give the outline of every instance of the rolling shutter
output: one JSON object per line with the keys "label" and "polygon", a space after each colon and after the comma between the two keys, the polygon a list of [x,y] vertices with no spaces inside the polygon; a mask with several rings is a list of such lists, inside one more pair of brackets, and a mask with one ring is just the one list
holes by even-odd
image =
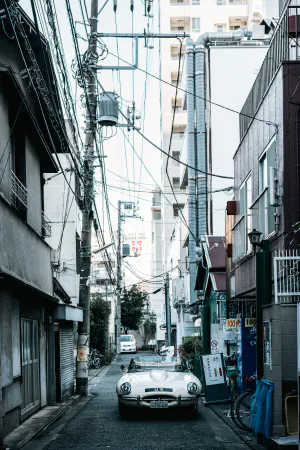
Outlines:
{"label": "rolling shutter", "polygon": [[65,400],[74,394],[74,348],[73,327],[60,327],[60,369],[61,391],[61,401]]}

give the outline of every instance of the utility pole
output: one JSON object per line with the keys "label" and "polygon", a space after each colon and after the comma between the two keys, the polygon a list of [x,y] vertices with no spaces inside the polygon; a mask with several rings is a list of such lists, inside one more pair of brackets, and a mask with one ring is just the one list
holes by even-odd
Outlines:
{"label": "utility pole", "polygon": [[[88,360],[89,348],[90,326],[90,288],[89,283],[91,268],[91,240],[93,213],[93,184],[94,179],[93,164],[96,124],[97,96],[96,84],[97,78],[97,73],[93,70],[88,71],[87,94],[87,101],[85,139],[84,172],[84,199],[82,219],[82,243],[80,259],[80,276],[79,305],[83,310],[83,322],[79,323],[78,332],[78,346],[76,378],[76,389],[78,394],[83,395],[88,395]],[[98,14],[98,0],[91,0],[91,11],[90,24],[91,32],[89,40],[88,53],[93,59],[97,53],[97,37],[93,34],[97,32],[98,24],[97,16]]]}
{"label": "utility pole", "polygon": [[118,238],[117,257],[117,297],[116,320],[116,350],[117,360],[121,360],[120,344],[120,340],[121,318],[121,279],[122,275],[121,270],[121,227],[122,223],[121,214],[121,206],[122,202],[118,200],[118,233],[117,240]]}
{"label": "utility pole", "polygon": [[171,310],[170,305],[169,286],[169,274],[167,271],[166,275],[165,288],[165,299],[166,319],[166,323],[167,339],[166,346],[171,346]]}
{"label": "utility pole", "polygon": [[[125,221],[125,218],[128,217],[134,218],[138,217],[135,212],[135,203],[131,202],[118,201],[118,233],[117,264],[117,295],[116,318],[116,359],[119,360],[121,359],[120,344],[121,317],[121,294],[122,268],[121,263],[122,257],[121,253],[122,237],[122,221]],[[122,214],[122,205],[127,206],[127,213]]]}

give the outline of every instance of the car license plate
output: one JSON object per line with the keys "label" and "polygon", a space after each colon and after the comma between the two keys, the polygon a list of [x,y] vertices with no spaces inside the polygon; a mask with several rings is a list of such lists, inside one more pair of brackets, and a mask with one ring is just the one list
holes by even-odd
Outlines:
{"label": "car license plate", "polygon": [[168,408],[168,402],[166,401],[150,401],[150,408],[156,408],[163,409]]}

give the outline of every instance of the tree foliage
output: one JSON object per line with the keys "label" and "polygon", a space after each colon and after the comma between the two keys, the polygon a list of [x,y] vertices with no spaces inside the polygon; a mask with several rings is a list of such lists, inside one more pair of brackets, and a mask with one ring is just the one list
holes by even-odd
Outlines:
{"label": "tree foliage", "polygon": [[149,340],[153,337],[155,336],[156,328],[156,317],[155,313],[150,313],[145,320],[142,325],[141,330],[141,335],[143,339],[144,345],[147,345]]}
{"label": "tree foliage", "polygon": [[137,330],[141,324],[143,320],[144,308],[147,304],[148,299],[148,295],[146,291],[141,290],[136,284],[129,289],[125,289],[121,299],[121,308],[122,326],[126,328],[124,329]]}
{"label": "tree foliage", "polygon": [[201,336],[196,335],[198,336],[189,336],[184,338],[182,344],[179,348],[178,350],[181,357],[187,361],[190,361],[194,359],[196,355],[200,355],[202,351],[202,340]]}
{"label": "tree foliage", "polygon": [[105,300],[99,293],[91,294],[90,313],[90,343],[92,348],[97,348],[101,354],[105,355],[108,350],[108,338],[109,319],[111,310],[110,303]]}

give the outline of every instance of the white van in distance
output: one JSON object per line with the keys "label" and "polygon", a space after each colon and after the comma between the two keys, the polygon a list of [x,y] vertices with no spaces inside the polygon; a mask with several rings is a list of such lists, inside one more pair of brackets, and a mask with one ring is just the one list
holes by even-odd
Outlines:
{"label": "white van in distance", "polygon": [[132,353],[136,353],[136,343],[135,339],[133,335],[121,335],[120,338],[120,347],[121,353],[127,353],[125,352]]}

